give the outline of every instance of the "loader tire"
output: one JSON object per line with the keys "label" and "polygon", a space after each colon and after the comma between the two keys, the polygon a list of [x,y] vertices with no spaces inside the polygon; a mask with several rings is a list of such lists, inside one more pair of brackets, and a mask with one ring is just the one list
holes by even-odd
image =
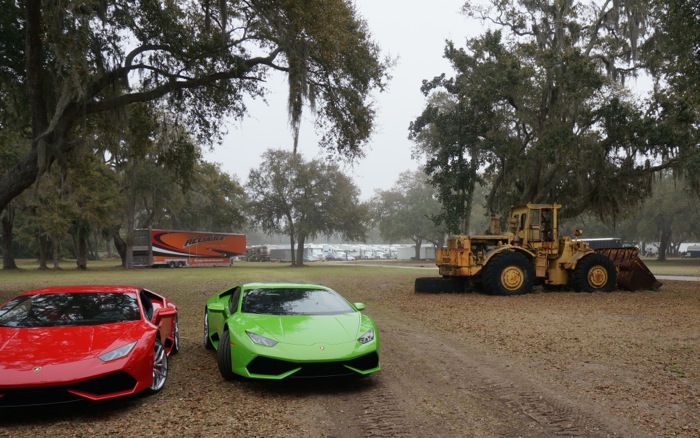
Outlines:
{"label": "loader tire", "polygon": [[571,282],[571,286],[575,291],[584,292],[594,292],[599,291],[608,292],[612,291],[615,285],[617,273],[613,262],[607,257],[598,253],[592,253],[582,258],[577,264],[572,275]]}
{"label": "loader tire", "polygon": [[532,263],[522,254],[515,252],[503,252],[494,256],[486,265],[483,271],[483,284],[485,292],[492,295],[519,295],[531,292],[533,287],[535,275]]}
{"label": "loader tire", "polygon": [[415,293],[453,293],[464,292],[465,288],[465,282],[463,278],[441,277],[420,277],[415,279]]}

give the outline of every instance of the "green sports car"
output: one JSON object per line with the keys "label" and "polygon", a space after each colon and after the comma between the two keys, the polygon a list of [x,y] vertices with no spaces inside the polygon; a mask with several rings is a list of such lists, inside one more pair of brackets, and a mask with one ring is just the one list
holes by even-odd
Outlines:
{"label": "green sports car", "polygon": [[261,379],[282,379],[296,377],[324,377],[354,375],[366,375],[380,370],[379,355],[379,333],[372,319],[360,312],[366,307],[360,303],[351,304],[338,293],[325,286],[305,284],[277,283],[249,283],[226,289],[207,301],[204,317],[204,344],[206,348],[216,349],[217,363],[222,376],[227,379],[239,376]]}

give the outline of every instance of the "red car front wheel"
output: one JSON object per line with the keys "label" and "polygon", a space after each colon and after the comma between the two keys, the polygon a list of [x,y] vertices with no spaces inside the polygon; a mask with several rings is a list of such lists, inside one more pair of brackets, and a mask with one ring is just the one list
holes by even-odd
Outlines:
{"label": "red car front wheel", "polygon": [[153,370],[153,376],[152,383],[149,389],[149,393],[155,393],[160,391],[164,386],[167,378],[168,368],[168,358],[164,346],[160,340],[156,339],[154,343]]}

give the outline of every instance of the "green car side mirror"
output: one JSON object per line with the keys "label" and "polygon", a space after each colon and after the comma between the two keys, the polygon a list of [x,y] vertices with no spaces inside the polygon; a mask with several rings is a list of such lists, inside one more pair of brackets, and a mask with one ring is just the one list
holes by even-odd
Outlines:
{"label": "green car side mirror", "polygon": [[365,304],[361,303],[353,303],[353,305],[356,309],[357,311],[361,311],[365,309],[366,308]]}
{"label": "green car side mirror", "polygon": [[207,306],[209,311],[212,312],[223,312],[225,311],[225,307],[224,304],[220,303],[212,303]]}

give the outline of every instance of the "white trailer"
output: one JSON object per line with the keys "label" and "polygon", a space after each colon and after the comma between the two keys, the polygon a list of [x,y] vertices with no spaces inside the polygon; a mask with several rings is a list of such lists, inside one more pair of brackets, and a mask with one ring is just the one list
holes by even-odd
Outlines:
{"label": "white trailer", "polygon": [[[415,251],[415,246],[405,246],[397,248],[396,253],[396,258],[399,260],[410,260],[415,259],[416,249]],[[420,246],[420,253],[419,260],[435,260],[435,245],[430,244]]]}

